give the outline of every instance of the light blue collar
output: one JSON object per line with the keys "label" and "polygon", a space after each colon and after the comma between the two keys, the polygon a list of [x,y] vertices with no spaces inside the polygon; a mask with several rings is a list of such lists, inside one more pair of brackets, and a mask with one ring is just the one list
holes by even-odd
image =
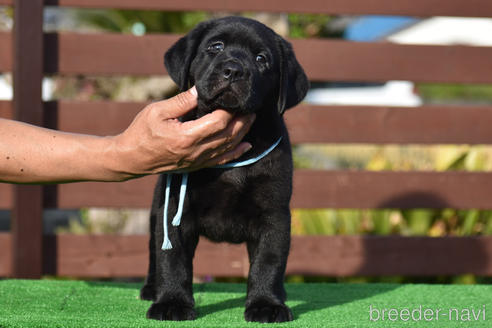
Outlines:
{"label": "light blue collar", "polygon": [[[184,201],[186,193],[188,178],[188,173],[174,172],[176,173],[167,173],[166,178],[165,199],[163,213],[163,220],[164,238],[162,246],[162,250],[172,249],[172,245],[169,238],[168,229],[168,210],[172,177],[173,174],[181,174],[182,177],[181,182],[178,207],[177,212],[172,221],[172,226],[179,226],[180,224],[183,211]],[[274,150],[282,140],[281,136],[274,144],[262,153],[255,157],[242,161],[223,164],[212,167],[221,169],[228,168],[234,168],[246,166],[256,163]]]}

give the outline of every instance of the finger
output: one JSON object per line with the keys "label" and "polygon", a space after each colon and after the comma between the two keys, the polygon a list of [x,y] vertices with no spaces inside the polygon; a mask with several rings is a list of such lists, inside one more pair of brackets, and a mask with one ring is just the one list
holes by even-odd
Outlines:
{"label": "finger", "polygon": [[205,139],[215,135],[227,129],[230,123],[233,119],[234,115],[222,109],[218,109],[200,118],[195,120],[185,122],[181,124],[181,128],[184,130],[187,135],[193,136],[196,141],[200,142]]}
{"label": "finger", "polygon": [[255,119],[255,115],[253,113],[252,115],[236,117],[228,126],[225,130],[219,133],[204,140],[201,144],[201,146],[213,150],[217,153],[220,153],[228,151],[237,146],[248,132]]}
{"label": "finger", "polygon": [[197,106],[197,92],[195,86],[190,89],[184,92],[180,93],[173,97],[168,99],[153,103],[153,106],[158,106],[158,108],[161,108],[166,111],[166,116],[174,118],[178,118],[182,116],[193,109]]}
{"label": "finger", "polygon": [[224,164],[237,159],[239,158],[247,152],[252,148],[251,144],[247,142],[243,142],[238,145],[232,150],[222,154],[222,155],[218,156],[207,161],[201,166],[205,167],[210,167]]}
{"label": "finger", "polygon": [[[251,114],[234,118],[231,123],[226,126],[226,128],[217,134],[210,136],[206,136],[202,141],[194,142],[195,148],[194,152],[199,155],[195,161],[196,167],[203,167],[203,163],[208,163],[209,160],[215,159],[219,159],[219,161],[228,161],[238,157],[243,153],[252,147],[249,143],[244,144],[237,150],[238,145],[249,130],[255,119],[255,115]],[[216,110],[217,113],[222,112],[231,115],[223,110]],[[193,137],[197,141],[196,130]],[[194,130],[188,128],[187,133]],[[181,124],[182,126],[186,126],[186,122]],[[223,154],[227,154],[225,158]],[[215,163],[215,161],[209,163]]]}
{"label": "finger", "polygon": [[[199,145],[196,151],[202,155],[198,156],[203,159],[199,165],[203,165],[203,163],[213,160],[211,163],[227,161],[237,158],[238,153],[234,151],[236,149],[241,152],[241,150],[248,151],[252,146],[248,143],[240,143],[248,131],[252,122],[251,118],[242,117],[235,119],[235,122],[230,124],[230,128],[226,131],[206,142]],[[237,145],[241,145],[239,149],[237,149]],[[227,154],[225,158],[222,155]],[[243,121],[243,125],[239,124]],[[246,149],[242,148],[246,146]],[[239,153],[240,157],[242,153]]]}

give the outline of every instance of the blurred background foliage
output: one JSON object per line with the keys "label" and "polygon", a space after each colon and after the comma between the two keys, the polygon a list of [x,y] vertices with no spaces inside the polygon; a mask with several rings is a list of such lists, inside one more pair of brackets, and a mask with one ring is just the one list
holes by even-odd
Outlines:
{"label": "blurred background foliage", "polygon": [[428,103],[445,103],[459,104],[463,103],[470,104],[490,104],[492,101],[492,85],[477,85],[471,84],[467,85],[457,84],[439,84],[419,83],[417,86],[418,94]]}
{"label": "blurred background foliage", "polygon": [[[402,210],[396,209],[374,210],[357,210],[349,209],[335,210],[331,209],[303,210],[298,209],[293,211],[293,233],[298,234],[370,234],[379,235],[398,234],[408,236],[426,235],[431,236],[457,235],[458,236],[492,234],[492,211],[443,209],[439,210],[420,209]],[[374,171],[388,170],[393,171],[425,170],[446,171],[454,170],[469,171],[492,171],[492,148],[484,146],[395,146],[391,145],[387,146],[351,145],[347,146],[331,145],[308,145],[294,147],[294,159],[296,168],[333,169],[364,169]]]}
{"label": "blurred background foliage", "polygon": [[77,10],[75,13],[77,20],[86,26],[92,27],[98,30],[103,30],[111,32],[122,33],[143,34],[141,31],[145,33],[185,33],[192,29],[198,23],[210,17],[206,12],[166,12],[154,11],[132,10]]}

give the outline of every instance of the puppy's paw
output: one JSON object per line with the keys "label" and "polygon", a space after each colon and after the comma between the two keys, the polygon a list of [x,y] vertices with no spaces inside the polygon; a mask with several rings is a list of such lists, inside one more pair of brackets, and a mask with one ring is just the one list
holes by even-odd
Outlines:
{"label": "puppy's paw", "polygon": [[253,305],[247,308],[244,314],[246,321],[253,322],[268,323],[292,321],[293,320],[293,316],[290,308],[285,305],[268,305],[262,304],[260,305]]}
{"label": "puppy's paw", "polygon": [[190,307],[183,306],[171,304],[153,303],[149,309],[147,313],[147,319],[162,320],[160,321],[167,320],[173,321],[196,320],[196,313],[194,309]]}
{"label": "puppy's paw", "polygon": [[155,299],[155,290],[153,286],[149,285],[145,285],[141,288],[140,293],[140,298],[141,300],[152,301]]}

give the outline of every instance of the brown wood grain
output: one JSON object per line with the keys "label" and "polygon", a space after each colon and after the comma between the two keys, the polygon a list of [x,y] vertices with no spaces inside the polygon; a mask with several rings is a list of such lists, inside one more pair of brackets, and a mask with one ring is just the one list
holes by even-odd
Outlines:
{"label": "brown wood grain", "polygon": [[148,260],[147,256],[148,248],[148,236],[78,235],[68,235],[62,234],[57,236],[45,236],[47,261],[45,267],[58,276],[83,277],[133,277],[144,276],[147,269]]}
{"label": "brown wood grain", "polygon": [[[197,1],[187,0],[142,0],[138,1],[132,0],[46,0],[47,5],[71,6],[97,8],[141,9],[179,11],[188,10],[192,11],[196,10],[230,12],[252,11],[269,12],[291,12],[325,14],[374,14],[397,15],[426,16],[442,15],[449,16],[469,16],[488,17],[492,16],[492,6],[488,0],[456,0],[452,1],[446,0],[399,0],[397,4],[392,0],[367,1],[363,0],[308,0],[304,1],[292,0],[273,0],[269,1],[257,0],[242,1],[238,0],[230,0],[226,1],[220,0]],[[5,4],[9,4],[13,0],[0,0]]]}
{"label": "brown wood grain", "polygon": [[11,71],[12,69],[12,37],[11,33],[7,32],[0,32],[0,72],[4,72]]}
{"label": "brown wood grain", "polygon": [[157,179],[156,175],[142,178],[125,182],[115,183],[103,183],[91,182],[66,184],[58,186],[58,208],[102,207],[116,207],[139,208],[150,208],[151,204],[154,186]]}
{"label": "brown wood grain", "polygon": [[[489,107],[451,107],[397,108],[317,107],[304,105],[287,112],[287,119],[294,142],[367,142],[382,143],[386,142],[401,143],[417,142],[424,143],[486,143],[491,141],[491,133],[487,123],[492,112]],[[372,208],[393,207],[434,207],[485,208],[490,207],[490,174],[485,173],[435,172],[381,172],[297,171],[292,207]],[[115,184],[97,183],[72,184],[59,186],[58,205],[64,208],[76,208],[89,206],[130,207],[148,207],[150,203],[155,177]],[[59,102],[58,123],[62,130],[103,135],[117,133],[125,128],[144,104],[140,103],[73,102]],[[11,188],[0,184],[0,193],[6,195],[0,199],[0,207],[7,208],[12,205]],[[56,103],[47,104],[47,112],[56,111]],[[0,102],[0,109],[8,106],[9,102]],[[89,118],[91,125],[86,123]],[[475,126],[470,131],[469,126]]]}
{"label": "brown wood grain", "polygon": [[[492,106],[443,106],[431,105],[412,108],[356,106],[318,106],[301,104],[285,113],[291,139],[294,144],[307,143],[345,143],[402,144],[492,144],[492,130],[489,123],[492,119]],[[108,102],[104,101],[84,102],[59,101],[45,104],[45,110],[51,116],[56,116],[59,129],[64,131],[102,135],[111,135],[119,133],[127,127],[136,115],[147,104],[136,102]],[[9,116],[9,102],[0,102],[0,117]]]}
{"label": "brown wood grain", "polygon": [[12,274],[12,240],[11,233],[0,232],[0,277],[10,277]]}
{"label": "brown wood grain", "polygon": [[[492,83],[491,69],[492,47],[399,45],[387,43],[373,43],[351,42],[336,40],[311,40],[292,40],[298,58],[311,80],[361,81],[383,81],[396,79],[431,82]],[[48,73],[77,74],[164,74],[163,53],[178,39],[177,35],[150,35],[139,37],[128,35],[106,34],[88,35],[67,33],[46,35],[47,53],[45,67]]]}
{"label": "brown wood grain", "polygon": [[[453,275],[471,273],[481,276],[492,276],[492,237],[441,237],[437,238],[425,237],[371,236],[293,236],[287,268],[287,275],[298,274],[312,276],[354,276],[399,275],[424,276],[439,275]],[[45,236],[45,258],[44,274],[61,276],[93,278],[126,277],[141,277],[146,274],[148,259],[147,250],[148,236],[82,235]],[[194,261],[194,272],[196,276],[214,276],[218,277],[247,276],[249,264],[245,245],[216,244],[201,238]],[[9,266],[11,237],[9,233],[0,233],[0,247],[2,251],[0,258],[0,276],[9,276],[11,271]]]}
{"label": "brown wood grain", "polygon": [[140,102],[123,102],[101,101],[60,101],[45,103],[45,111],[53,120],[59,130],[69,132],[99,135],[115,135],[120,133],[126,129],[136,116],[148,103]]}
{"label": "brown wood grain", "polygon": [[[350,42],[339,40],[297,39],[292,42],[298,58],[311,80],[344,81],[370,81],[407,80],[424,82],[492,83],[492,63],[488,59],[492,57],[492,47],[400,45],[382,42],[378,43]],[[178,39],[179,35],[148,35],[140,37],[117,34],[83,34],[69,33],[53,34],[45,34],[46,51],[45,68],[46,73],[112,75],[117,74],[146,75],[166,74],[163,64],[163,53]],[[4,51],[0,70],[9,70],[12,64],[9,51]],[[2,32],[0,36],[0,44],[8,50],[8,33]]]}
{"label": "brown wood grain", "polygon": [[[454,172],[377,172],[355,171],[320,171],[296,170],[294,174],[294,191],[291,208],[433,208],[490,209],[492,205],[492,173]],[[58,203],[48,203],[49,207],[57,206],[61,208],[108,207],[149,208],[156,177],[147,177],[141,179],[118,183],[99,183],[93,182],[58,185]],[[0,184],[0,208],[10,208],[12,204],[12,192],[11,186]]]}
{"label": "brown wood grain", "polygon": [[10,101],[1,101],[0,99],[0,118],[12,119],[13,117],[13,113],[12,102]]}
{"label": "brown wood grain", "polygon": [[[322,171],[296,170],[294,176],[294,190],[291,208],[433,208],[490,209],[492,205],[492,173],[454,172],[378,172],[356,171]],[[79,183],[58,185],[58,207],[63,208],[98,207],[113,207],[146,208],[150,206],[155,181],[156,177],[148,177],[121,183]],[[12,206],[11,190],[8,185],[0,184],[0,195],[7,195],[0,200],[0,208],[8,208]]]}
{"label": "brown wood grain", "polygon": [[165,34],[155,35],[148,35],[137,37],[131,35],[115,34],[84,34],[66,33],[56,34],[50,33],[45,35],[45,39],[47,52],[45,64],[46,73],[77,74],[99,74],[103,75],[118,74],[166,74],[163,62],[163,53],[180,37],[176,35]]}
{"label": "brown wood grain", "polygon": [[[491,69],[492,47],[434,46],[401,45],[386,43],[368,43],[333,40],[292,40],[299,60],[311,80],[360,81],[383,81],[396,79],[429,82],[492,83]],[[176,40],[178,36],[168,35],[151,35],[140,37],[125,35],[102,34],[94,35],[66,34],[48,34],[46,40],[50,50],[55,38],[58,50],[53,56],[48,50],[46,68],[49,73],[59,72],[63,74],[165,74],[162,55]]]}
{"label": "brown wood grain", "polygon": [[492,274],[492,237],[451,237],[431,238],[427,237],[371,236],[336,236],[332,237],[320,236],[295,236],[292,241],[292,249],[287,268],[288,274],[348,276],[399,275],[399,274],[416,276],[437,275],[451,275],[469,273],[486,276]]}
{"label": "brown wood grain", "polygon": [[402,172],[334,171],[296,170],[294,174],[294,192],[291,204],[292,208],[431,208],[492,209],[492,175],[492,173],[452,172]]}
{"label": "brown wood grain", "polygon": [[[14,96],[13,102],[14,116],[16,120],[36,125],[43,125],[42,83],[43,73],[43,0],[33,0],[29,1],[15,0],[14,12],[14,50],[13,54],[16,59],[13,65],[13,84]],[[11,220],[13,262],[12,266],[13,276],[17,278],[39,278],[42,273],[42,240],[43,226],[42,222],[43,216],[43,190],[41,186],[29,185],[17,185],[13,187]]]}
{"label": "brown wood grain", "polygon": [[11,209],[11,208],[13,204],[12,193],[13,186],[8,184],[2,183],[0,183],[0,209]]}
{"label": "brown wood grain", "polygon": [[[296,170],[294,174],[294,189],[291,208],[431,208],[490,209],[492,205],[492,173],[454,172],[388,172]],[[152,196],[155,177],[149,177],[121,183],[79,183],[60,185],[58,195],[58,207],[63,208],[96,207],[134,207],[149,208]]]}
{"label": "brown wood grain", "polygon": [[390,143],[399,144],[488,144],[492,143],[492,130],[489,125],[492,120],[492,106],[424,106],[412,108],[353,106],[322,106],[300,105],[296,108],[286,112],[286,120],[293,143],[367,143],[386,144]]}
{"label": "brown wood grain", "polygon": [[451,82],[474,83],[491,83],[491,76],[487,73],[492,71],[492,63],[489,59],[492,55],[492,47],[440,46],[410,45],[403,45],[384,42],[369,43],[365,42],[351,42],[340,40],[303,39],[305,40],[293,40],[293,44],[296,55],[311,80],[362,81],[408,80],[418,82]]}

